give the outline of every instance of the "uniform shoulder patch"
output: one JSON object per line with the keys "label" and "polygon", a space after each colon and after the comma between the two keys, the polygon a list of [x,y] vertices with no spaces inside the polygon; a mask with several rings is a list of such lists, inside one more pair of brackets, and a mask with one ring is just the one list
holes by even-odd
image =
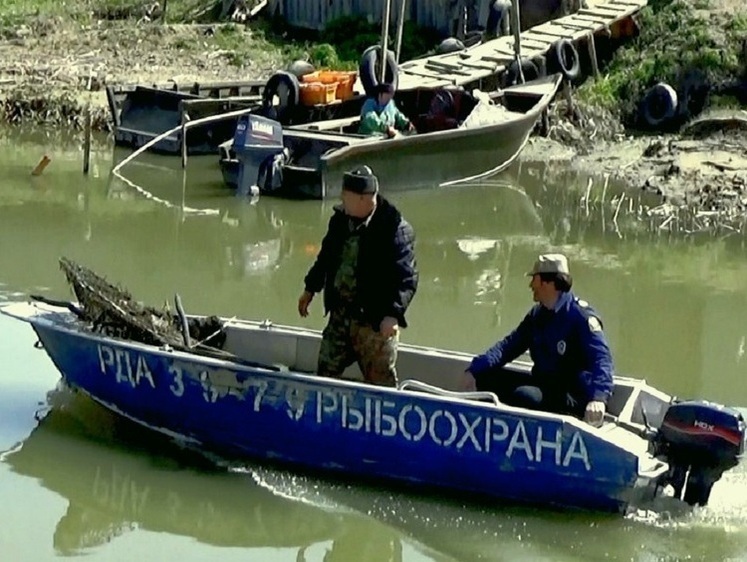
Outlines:
{"label": "uniform shoulder patch", "polygon": [[584,300],[580,299],[577,299],[577,302],[579,306],[583,308],[587,308],[590,306],[588,302]]}
{"label": "uniform shoulder patch", "polygon": [[589,316],[588,319],[588,325],[591,332],[601,332],[602,330],[602,326],[600,320],[595,316]]}

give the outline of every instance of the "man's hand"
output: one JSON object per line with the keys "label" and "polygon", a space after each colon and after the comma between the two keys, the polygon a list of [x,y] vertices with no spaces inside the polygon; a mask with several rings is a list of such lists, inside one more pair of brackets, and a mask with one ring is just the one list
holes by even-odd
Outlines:
{"label": "man's hand", "polygon": [[599,427],[602,425],[604,414],[606,410],[606,406],[604,402],[600,401],[592,401],[587,404],[584,417],[584,421],[586,422],[594,427]]}
{"label": "man's hand", "polygon": [[298,312],[301,317],[308,317],[308,308],[310,304],[314,297],[314,293],[305,290],[299,298],[298,303]]}
{"label": "man's hand", "polygon": [[382,319],[380,326],[380,332],[383,336],[387,338],[395,336],[398,332],[399,328],[398,321],[396,318],[387,316]]}
{"label": "man's hand", "polygon": [[416,129],[413,123],[412,122],[408,122],[407,131],[411,133],[412,133],[416,132]]}
{"label": "man's hand", "polygon": [[469,392],[477,390],[476,383],[476,379],[469,370],[465,370],[460,378],[458,386],[458,390],[462,392]]}
{"label": "man's hand", "polygon": [[397,134],[397,130],[392,126],[388,126],[390,127],[387,127],[386,134],[388,138],[393,138],[398,135]]}

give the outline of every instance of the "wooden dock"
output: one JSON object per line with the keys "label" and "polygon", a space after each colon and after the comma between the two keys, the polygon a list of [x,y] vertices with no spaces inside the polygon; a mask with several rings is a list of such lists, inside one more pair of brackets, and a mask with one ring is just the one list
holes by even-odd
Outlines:
{"label": "wooden dock", "polygon": [[[435,87],[449,85],[468,85],[490,77],[502,74],[514,59],[514,36],[510,35],[496,38],[463,51],[417,59],[400,64],[399,71],[399,89],[409,89],[419,87]],[[635,14],[648,4],[648,0],[588,0],[589,7],[572,14],[531,28],[521,33],[521,57],[531,59],[545,55],[556,42],[567,38],[575,43],[582,41],[587,44],[592,43],[595,34],[609,30],[616,24]]]}

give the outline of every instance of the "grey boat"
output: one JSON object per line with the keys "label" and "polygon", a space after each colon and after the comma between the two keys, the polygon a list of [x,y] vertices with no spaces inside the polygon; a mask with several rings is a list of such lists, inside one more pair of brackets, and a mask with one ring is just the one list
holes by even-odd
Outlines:
{"label": "grey boat", "polygon": [[234,138],[220,145],[220,165],[225,184],[241,193],[255,192],[284,197],[322,199],[339,196],[342,173],[361,163],[370,166],[379,177],[383,192],[446,186],[499,172],[509,166],[521,152],[533,130],[557,92],[562,80],[560,73],[490,92],[469,91],[459,87],[419,88],[397,92],[396,99],[398,106],[416,126],[417,133],[391,137],[358,135],[359,116],[282,127],[281,123],[255,115],[247,115],[239,121]]}

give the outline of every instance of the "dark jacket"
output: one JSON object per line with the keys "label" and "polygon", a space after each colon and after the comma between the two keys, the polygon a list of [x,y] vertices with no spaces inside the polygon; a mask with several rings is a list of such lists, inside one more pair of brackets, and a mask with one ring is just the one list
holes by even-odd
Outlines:
{"label": "dark jacket", "polygon": [[[377,207],[367,226],[361,230],[356,278],[358,299],[362,319],[377,329],[385,316],[395,317],[402,327],[407,327],[405,313],[416,291],[419,277],[414,253],[414,230],[396,208],[379,195]],[[324,306],[327,313],[337,306],[334,284],[335,276],[341,261],[343,245],[349,233],[349,217],[340,209],[335,209],[316,260],[304,279],[306,291],[317,293],[324,289]]]}
{"label": "dark jacket", "polygon": [[540,384],[558,386],[587,400],[599,400],[606,403],[613,389],[613,364],[610,351],[598,315],[589,304],[575,297],[570,291],[561,295],[553,312],[538,304],[533,307],[515,330],[484,353],[474,358],[469,369],[475,376],[503,366],[517,358],[528,349],[533,362],[532,373]]}

